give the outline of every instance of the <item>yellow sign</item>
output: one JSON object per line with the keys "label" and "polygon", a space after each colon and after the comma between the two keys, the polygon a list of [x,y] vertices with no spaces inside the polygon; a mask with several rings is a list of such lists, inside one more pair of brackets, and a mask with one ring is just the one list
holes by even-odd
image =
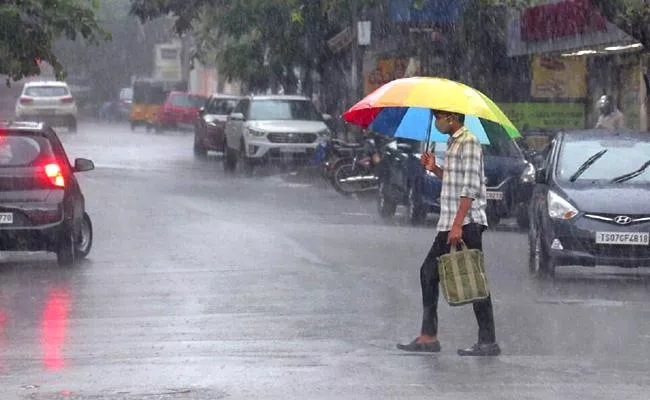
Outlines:
{"label": "yellow sign", "polygon": [[383,85],[395,79],[403,78],[409,65],[409,59],[392,59],[383,59],[379,60],[375,69],[365,75],[365,95],[369,94]]}
{"label": "yellow sign", "polygon": [[572,102],[568,103],[503,103],[498,105],[509,118],[517,128],[523,131],[536,130],[584,129],[586,112],[585,104]]}
{"label": "yellow sign", "polygon": [[537,98],[578,99],[586,98],[587,93],[587,75],[586,58],[582,57],[560,58],[541,56],[535,56],[532,63],[532,74],[531,93],[532,97]]}

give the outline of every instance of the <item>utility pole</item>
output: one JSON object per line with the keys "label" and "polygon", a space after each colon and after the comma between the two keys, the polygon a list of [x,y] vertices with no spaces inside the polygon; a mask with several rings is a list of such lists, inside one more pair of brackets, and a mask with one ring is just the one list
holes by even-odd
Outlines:
{"label": "utility pole", "polygon": [[[361,51],[361,47],[358,42],[358,33],[359,11],[359,0],[351,0],[350,3],[351,10],[353,38],[352,47],[352,59],[351,76],[353,97],[352,102],[353,102],[359,99],[359,93],[363,91],[360,89],[360,83],[362,80],[362,65],[363,61]],[[359,68],[359,64],[361,64],[361,68]]]}

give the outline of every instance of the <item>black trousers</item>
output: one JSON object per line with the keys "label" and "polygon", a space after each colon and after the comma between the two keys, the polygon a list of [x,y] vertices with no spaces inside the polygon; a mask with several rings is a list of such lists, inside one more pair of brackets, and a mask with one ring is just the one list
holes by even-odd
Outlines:
{"label": "black trousers", "polygon": [[[449,231],[438,233],[428,254],[421,267],[420,275],[423,304],[423,317],[421,335],[437,336],[438,324],[437,308],[439,295],[439,278],[437,258],[450,252],[450,246],[447,242]],[[473,307],[479,327],[478,336],[478,343],[496,343],[496,338],[491,297],[482,301],[474,302]],[[463,227],[463,240],[468,248],[482,250],[482,234],[485,229],[482,225],[471,223]]]}

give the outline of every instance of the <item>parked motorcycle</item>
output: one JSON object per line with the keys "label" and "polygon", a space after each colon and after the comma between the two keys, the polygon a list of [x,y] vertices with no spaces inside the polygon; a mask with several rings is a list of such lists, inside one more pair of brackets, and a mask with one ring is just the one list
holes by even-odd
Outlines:
{"label": "parked motorcycle", "polygon": [[334,173],[341,164],[349,163],[356,157],[365,155],[365,143],[348,143],[334,138],[326,141],[321,144],[316,151],[312,160],[312,163],[320,166],[324,178],[333,185]]}
{"label": "parked motorcycle", "polygon": [[353,157],[341,159],[335,166],[332,177],[332,185],[340,194],[349,195],[356,193],[377,190],[379,186],[379,179],[374,169],[379,163],[381,159],[375,140],[371,138],[365,138],[361,151]]}

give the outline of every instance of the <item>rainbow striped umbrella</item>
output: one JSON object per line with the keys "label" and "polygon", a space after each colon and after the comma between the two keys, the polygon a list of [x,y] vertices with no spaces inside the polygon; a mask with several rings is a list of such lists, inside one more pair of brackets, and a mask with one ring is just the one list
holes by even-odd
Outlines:
{"label": "rainbow striped umbrella", "polygon": [[465,125],[483,143],[488,144],[503,140],[521,137],[519,131],[493,101],[479,91],[464,84],[443,78],[415,77],[395,80],[384,85],[363,99],[342,115],[346,121],[385,135],[430,142],[446,142],[448,137],[437,130],[432,122],[434,118],[432,110],[439,110],[463,114],[466,116]]}

